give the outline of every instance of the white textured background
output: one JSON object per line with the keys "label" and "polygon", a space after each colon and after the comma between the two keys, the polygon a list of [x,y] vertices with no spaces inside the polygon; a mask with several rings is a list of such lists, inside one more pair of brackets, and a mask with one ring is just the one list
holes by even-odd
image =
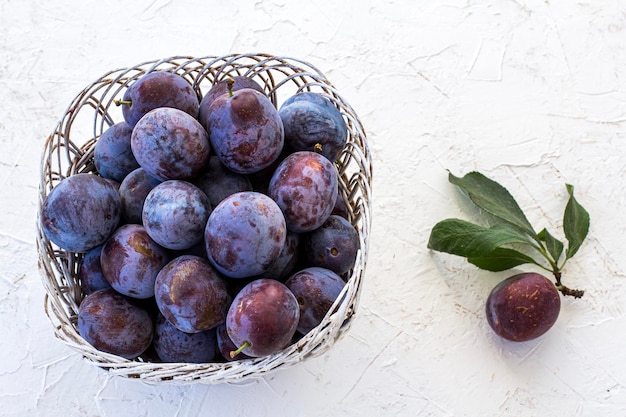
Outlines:
{"label": "white textured background", "polygon": [[[286,1],[24,1],[0,0],[0,359],[0,413],[4,416],[330,416],[461,416],[626,417],[626,305],[624,248],[626,228],[626,6],[623,1],[544,0],[340,1],[334,0]],[[72,98],[85,86],[109,70],[172,55],[220,55],[235,52],[260,52],[304,58],[322,70],[356,110],[365,125],[374,159],[374,219],[369,260],[359,312],[350,332],[325,355],[243,386],[153,386],[106,375],[56,339],[43,309],[43,291],[36,265],[35,232],[39,159],[43,144]],[[458,175],[477,169],[500,182],[511,191],[538,229],[548,225],[559,238],[567,182],[576,186],[576,197],[591,214],[590,237],[565,270],[564,283],[587,290],[582,300],[566,299],[556,327],[538,340],[514,345],[494,337],[483,316],[484,301],[493,284],[513,272],[493,274],[478,270],[461,259],[428,252],[425,245],[432,225],[446,217],[470,217],[472,213],[447,180],[447,169]]]}

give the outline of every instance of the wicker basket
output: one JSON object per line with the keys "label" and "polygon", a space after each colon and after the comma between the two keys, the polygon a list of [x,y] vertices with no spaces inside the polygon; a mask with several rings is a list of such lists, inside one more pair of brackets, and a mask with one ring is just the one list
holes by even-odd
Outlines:
{"label": "wicker basket", "polygon": [[348,144],[337,162],[340,178],[340,193],[347,205],[350,218],[359,233],[360,246],[355,267],[350,271],[344,290],[319,326],[295,343],[271,356],[237,361],[199,364],[151,362],[149,358],[139,357],[133,361],[98,351],[82,339],[77,330],[77,309],[84,296],[77,278],[77,271],[83,255],[62,250],[51,243],[44,235],[37,218],[37,241],[41,278],[46,291],[45,311],[53,325],[56,337],[77,351],[93,364],[113,374],[155,383],[172,383],[176,384],[242,382],[294,364],[327,351],[348,329],[358,304],[367,257],[371,219],[371,191],[372,169],[370,155],[363,127],[354,111],[319,70],[307,63],[296,59],[259,54],[234,54],[220,57],[173,57],[143,63],[132,67],[109,72],[82,90],[72,102],[45,143],[41,161],[41,182],[39,188],[39,214],[48,192],[63,178],[82,172],[95,172],[93,157],[94,144],[105,129],[123,119],[120,108],[113,103],[123,95],[127,86],[144,74],[154,71],[167,71],[176,73],[188,79],[200,97],[216,82],[228,76],[245,75],[253,78],[264,88],[273,103],[278,107],[285,99],[299,91],[311,91],[324,94],[341,110],[348,127]]}

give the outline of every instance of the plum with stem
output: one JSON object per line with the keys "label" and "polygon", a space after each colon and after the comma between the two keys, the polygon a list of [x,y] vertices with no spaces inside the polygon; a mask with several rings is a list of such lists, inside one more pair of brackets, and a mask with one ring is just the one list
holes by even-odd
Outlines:
{"label": "plum with stem", "polygon": [[178,109],[196,118],[199,110],[199,98],[189,82],[180,75],[164,71],[154,71],[140,77],[127,88],[121,100],[116,100],[115,104],[122,107],[122,113],[125,120],[132,129],[140,119],[151,110],[162,107],[166,107]]}
{"label": "plum with stem", "polygon": [[554,284],[547,278],[540,274],[534,273],[520,273],[503,280],[494,287],[487,298],[486,307],[487,320],[494,332],[505,339],[518,342],[532,340],[546,333],[555,323],[559,315],[561,304],[559,292]]}
{"label": "plum with stem", "polygon": [[236,296],[228,311],[226,320],[227,332],[232,341],[239,348],[229,353],[233,358],[241,352],[251,357],[263,357],[277,352],[289,344],[297,329],[300,312],[299,306],[295,296],[283,283],[272,279],[257,279],[245,286]]}

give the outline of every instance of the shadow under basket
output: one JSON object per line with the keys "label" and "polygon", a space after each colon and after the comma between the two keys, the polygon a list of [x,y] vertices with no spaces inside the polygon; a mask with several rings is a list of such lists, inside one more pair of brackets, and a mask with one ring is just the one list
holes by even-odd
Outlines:
{"label": "shadow under basket", "polygon": [[[349,329],[358,304],[367,257],[371,224],[371,197],[372,163],[363,127],[354,111],[322,73],[310,64],[297,59],[260,54],[234,54],[220,57],[208,56],[199,58],[179,56],[142,63],[132,67],[110,71],[86,87],[75,97],[46,141],[42,152],[37,225],[37,241],[40,274],[45,290],[45,312],[53,326],[56,337],[79,353],[90,362],[112,374],[153,383],[185,384],[198,383],[243,383],[278,369],[284,369],[306,359],[326,352]],[[323,94],[336,105],[346,121],[348,132],[348,142],[336,164],[339,174],[339,196],[344,200],[350,220],[358,232],[360,246],[354,267],[344,277],[348,283],[319,326],[286,348],[270,356],[229,362],[217,362],[196,364],[156,362],[146,355],[132,360],[98,351],[81,337],[77,329],[77,316],[80,303],[84,297],[77,274],[83,254],[70,252],[56,247],[42,232],[40,217],[45,198],[62,179],[83,172],[96,172],[93,160],[94,145],[103,132],[112,125],[123,120],[121,109],[113,103],[122,97],[127,87],[143,75],[155,71],[168,71],[182,76],[190,82],[200,98],[217,82],[229,76],[242,75],[250,77],[259,83],[277,108],[290,96],[303,90]]]}

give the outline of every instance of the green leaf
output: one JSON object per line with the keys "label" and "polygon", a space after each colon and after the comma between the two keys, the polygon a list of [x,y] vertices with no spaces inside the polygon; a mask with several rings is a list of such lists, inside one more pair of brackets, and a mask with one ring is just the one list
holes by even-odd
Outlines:
{"label": "green leaf", "polygon": [[457,177],[450,173],[449,180],[452,184],[456,185],[465,191],[470,199],[480,208],[490,214],[506,222],[519,228],[535,238],[535,231],[518,204],[506,188],[478,172],[470,172],[462,178]]}
{"label": "green leaf", "polygon": [[520,265],[529,263],[539,265],[534,259],[521,252],[507,248],[497,248],[486,255],[478,257],[469,257],[467,261],[482,269],[494,272],[503,271]]}
{"label": "green leaf", "polygon": [[549,253],[556,264],[563,253],[564,245],[561,241],[557,239],[553,236],[544,228],[538,235],[539,239],[544,242]]}
{"label": "green leaf", "polygon": [[573,194],[574,188],[572,185],[566,184],[567,189],[570,196],[565,209],[563,223],[565,235],[568,241],[568,247],[566,251],[566,258],[572,258],[577,252],[582,244],[588,233],[590,220],[588,212],[578,203]]}
{"label": "green leaf", "polygon": [[515,228],[504,224],[498,224],[489,228],[471,223],[467,221],[458,219],[446,219],[436,224],[432,229],[428,244],[428,248],[436,251],[444,252],[468,258],[473,257],[481,257],[487,255],[497,248],[507,244],[518,243],[523,243],[530,244],[531,242],[527,235]]}

